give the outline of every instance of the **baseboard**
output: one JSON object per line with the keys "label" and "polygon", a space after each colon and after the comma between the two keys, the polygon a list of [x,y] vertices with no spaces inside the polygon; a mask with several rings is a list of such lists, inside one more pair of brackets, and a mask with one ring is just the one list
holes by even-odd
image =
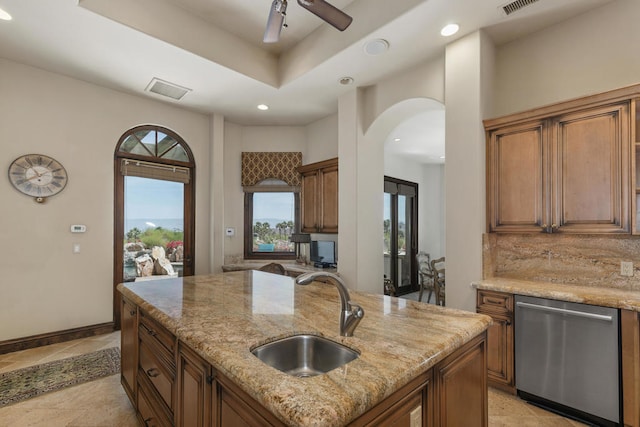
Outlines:
{"label": "baseboard", "polygon": [[100,324],[54,332],[36,335],[28,337],[13,339],[0,342],[0,354],[4,354],[27,349],[83,338],[110,333],[114,331],[114,322],[108,322]]}

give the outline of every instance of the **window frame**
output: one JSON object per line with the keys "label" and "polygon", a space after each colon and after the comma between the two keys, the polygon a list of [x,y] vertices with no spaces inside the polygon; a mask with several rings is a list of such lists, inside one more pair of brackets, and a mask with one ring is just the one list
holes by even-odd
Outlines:
{"label": "window frame", "polygon": [[[295,249],[291,253],[273,252],[253,252],[253,195],[256,193],[262,193],[262,191],[254,191],[244,192],[244,259],[286,260],[296,260],[296,253]],[[300,225],[300,192],[292,191],[290,187],[286,187],[278,192],[287,193],[293,193],[294,199],[294,233],[298,233]],[[274,192],[272,191],[263,191],[266,192]]]}

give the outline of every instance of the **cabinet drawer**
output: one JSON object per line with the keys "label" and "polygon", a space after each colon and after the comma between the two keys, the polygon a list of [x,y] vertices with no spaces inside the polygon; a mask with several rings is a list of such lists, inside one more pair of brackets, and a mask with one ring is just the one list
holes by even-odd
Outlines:
{"label": "cabinet drawer", "polygon": [[492,291],[478,290],[477,293],[477,307],[478,311],[485,311],[497,313],[513,313],[513,295],[505,293]]}
{"label": "cabinet drawer", "polygon": [[146,314],[141,309],[140,313],[139,334],[140,340],[144,341],[155,353],[162,360],[175,370],[175,357],[176,341],[174,336],[162,326]]}
{"label": "cabinet drawer", "polygon": [[163,362],[153,354],[153,350],[146,345],[144,341],[141,340],[139,350],[139,368],[138,375],[143,376],[151,383],[168,408],[173,408],[173,402],[175,378],[175,372]]}
{"label": "cabinet drawer", "polygon": [[138,418],[142,421],[141,425],[148,427],[169,427],[173,424],[166,416],[162,414],[163,410],[157,408],[157,404],[152,397],[151,399],[145,389],[146,389],[143,384],[139,384],[137,388],[137,400]]}

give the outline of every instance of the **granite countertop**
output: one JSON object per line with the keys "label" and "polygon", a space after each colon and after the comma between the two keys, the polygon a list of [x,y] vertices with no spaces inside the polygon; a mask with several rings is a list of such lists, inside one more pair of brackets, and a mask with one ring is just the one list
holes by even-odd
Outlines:
{"label": "granite countertop", "polygon": [[[287,263],[281,262],[280,264],[288,271],[296,273],[304,273],[318,271],[322,271],[334,273],[338,270],[334,268],[316,268],[311,264]],[[232,264],[226,264],[222,266],[222,270],[225,272],[252,270],[256,270],[273,261],[253,261],[249,262],[245,262]]]}
{"label": "granite countertop", "polygon": [[[228,377],[285,423],[295,426],[338,426],[346,424],[371,408],[415,377],[428,370],[449,354],[485,330],[492,322],[487,316],[381,295],[351,292],[351,299],[365,310],[365,316],[351,337],[340,337],[338,323],[340,307],[338,291],[334,286],[318,282],[305,286],[295,285],[292,278],[256,271],[241,271],[220,274],[121,284],[117,287],[121,292],[202,356],[219,372]],[[301,333],[316,334],[339,342],[360,352],[360,358],[328,373],[310,378],[293,377],[266,365],[250,353],[250,349],[275,339]]]}
{"label": "granite countertop", "polygon": [[516,279],[500,277],[495,277],[472,283],[472,285],[478,289],[497,291],[514,294],[532,296],[572,302],[617,308],[640,312],[640,292],[636,291],[604,287],[572,285],[557,283]]}

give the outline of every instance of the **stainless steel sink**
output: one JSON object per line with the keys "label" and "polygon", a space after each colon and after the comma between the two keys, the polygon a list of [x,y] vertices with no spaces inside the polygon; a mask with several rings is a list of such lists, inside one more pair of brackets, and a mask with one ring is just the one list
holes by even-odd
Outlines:
{"label": "stainless steel sink", "polygon": [[251,352],[263,362],[281,371],[293,376],[302,377],[309,377],[322,374],[344,365],[359,357],[359,353],[339,343],[314,335],[295,335],[265,344],[255,348]]}

